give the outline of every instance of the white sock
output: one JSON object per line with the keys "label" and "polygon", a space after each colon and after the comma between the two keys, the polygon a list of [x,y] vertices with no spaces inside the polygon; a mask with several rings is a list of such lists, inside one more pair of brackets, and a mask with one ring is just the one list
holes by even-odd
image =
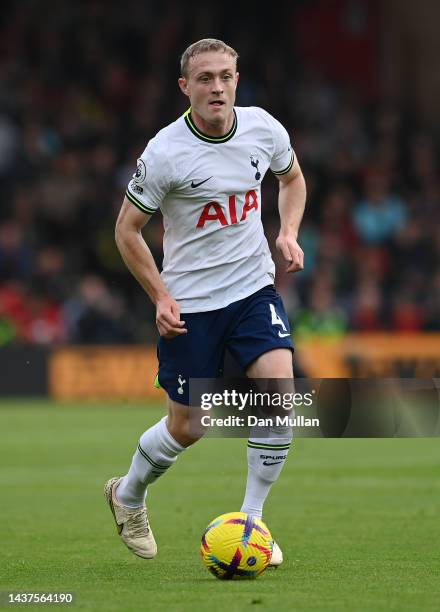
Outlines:
{"label": "white sock", "polygon": [[269,430],[267,438],[252,438],[252,430],[248,442],[247,452],[248,466],[248,471],[246,491],[241,511],[257,517],[261,518],[263,513],[263,506],[273,483],[278,479],[287,457],[293,435],[292,428],[288,427],[273,428]]}
{"label": "white sock", "polygon": [[147,486],[165,473],[168,468],[176,461],[178,456],[185,448],[174,439],[169,432],[166,423],[167,417],[165,416],[155,425],[143,433],[140,438],[138,447],[133,457],[129,471],[119,484],[116,494],[118,500],[122,505],[130,507],[138,507],[143,506],[147,492]]}

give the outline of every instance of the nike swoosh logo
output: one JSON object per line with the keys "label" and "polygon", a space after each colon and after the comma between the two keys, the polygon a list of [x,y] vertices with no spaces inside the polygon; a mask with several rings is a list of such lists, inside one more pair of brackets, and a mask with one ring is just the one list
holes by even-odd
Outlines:
{"label": "nike swoosh logo", "polygon": [[282,461],[271,462],[263,461],[263,465],[268,466],[270,466],[282,463]]}
{"label": "nike swoosh logo", "polygon": [[194,188],[195,188],[201,185],[206,182],[212,178],[212,177],[213,176],[209,177],[208,178],[197,183],[194,183],[194,181],[191,182],[191,187]]}
{"label": "nike swoosh logo", "polygon": [[110,504],[111,510],[113,514],[115,521],[117,529],[118,535],[121,535],[123,528],[123,523],[122,525],[117,522],[113,501],[113,500],[111,497]]}
{"label": "nike swoosh logo", "polygon": [[278,333],[278,334],[280,338],[286,337],[290,335],[290,332],[284,333],[283,334],[280,330]]}

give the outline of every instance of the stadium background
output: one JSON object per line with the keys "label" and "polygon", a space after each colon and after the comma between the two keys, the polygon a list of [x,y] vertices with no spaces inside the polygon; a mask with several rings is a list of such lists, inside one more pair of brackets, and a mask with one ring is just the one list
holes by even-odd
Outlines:
{"label": "stadium background", "polygon": [[[29,0],[3,4],[1,21],[0,114],[0,345],[5,367],[0,392],[46,392],[54,349],[68,346],[125,345],[153,346],[156,339],[153,307],[124,266],[114,243],[114,222],[137,157],[155,132],[185,111],[186,101],[176,88],[179,56],[189,42],[207,35],[220,36],[239,50],[241,78],[238,91],[238,105],[261,105],[281,120],[290,133],[308,183],[308,203],[299,239],[306,255],[304,272],[288,278],[276,251],[277,287],[285,300],[297,343],[297,375],[435,375],[438,371],[437,339],[416,336],[440,331],[440,198],[438,137],[440,80],[435,64],[439,49],[435,26],[439,4],[424,0],[422,12],[410,2],[347,0],[278,3],[278,9],[264,13],[252,2],[213,5],[201,2],[112,2],[62,3],[45,0]],[[348,333],[405,334],[391,346],[388,335],[371,340],[386,361],[358,367],[366,346],[342,339]],[[277,231],[276,180],[268,176],[264,183],[263,216],[271,248]],[[145,229],[145,236],[160,267],[162,223],[159,213]],[[342,370],[315,339],[332,338],[331,347],[350,355]],[[90,371],[90,358],[74,353],[77,374]],[[99,353],[93,353],[94,371],[109,369]],[[422,364],[412,349],[427,345]],[[60,380],[65,370],[58,360],[54,377]],[[154,351],[149,350],[146,363],[154,369]],[[64,351],[63,358],[69,371],[74,367]],[[395,360],[407,354],[405,364]]]}

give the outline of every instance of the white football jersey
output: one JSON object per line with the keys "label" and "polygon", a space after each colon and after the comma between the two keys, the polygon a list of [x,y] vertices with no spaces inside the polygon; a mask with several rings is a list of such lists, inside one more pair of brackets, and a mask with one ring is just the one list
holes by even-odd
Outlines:
{"label": "white football jersey", "polygon": [[193,122],[190,111],[160,131],[148,144],[138,162],[137,170],[127,188],[126,197],[143,212],[151,214],[160,208],[164,219],[164,253],[162,278],[171,295],[179,303],[182,313],[208,311],[224,307],[251,294],[274,281],[275,268],[261,222],[261,183],[268,169],[277,175],[287,173],[293,165],[294,155],[287,132],[281,124],[263,109],[256,107],[235,107],[233,125],[229,132],[221,137],[208,136],[200,132]]}

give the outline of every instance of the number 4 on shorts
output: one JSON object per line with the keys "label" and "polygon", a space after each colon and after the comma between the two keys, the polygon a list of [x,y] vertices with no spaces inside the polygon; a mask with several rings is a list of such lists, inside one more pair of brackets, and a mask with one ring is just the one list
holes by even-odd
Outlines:
{"label": "number 4 on shorts", "polygon": [[269,304],[270,309],[271,313],[271,321],[272,325],[280,325],[285,332],[287,332],[287,329],[283,321],[276,312],[275,307],[273,304]]}

